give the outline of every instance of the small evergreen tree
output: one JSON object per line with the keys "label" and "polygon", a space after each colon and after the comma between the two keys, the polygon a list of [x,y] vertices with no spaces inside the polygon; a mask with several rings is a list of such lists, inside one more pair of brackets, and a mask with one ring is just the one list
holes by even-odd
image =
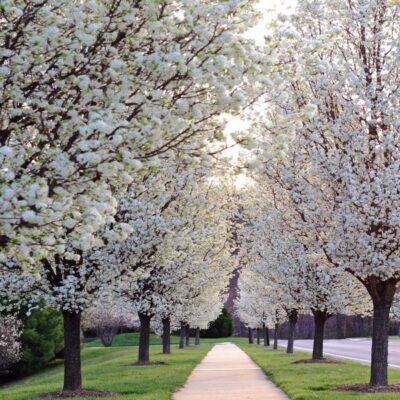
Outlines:
{"label": "small evergreen tree", "polygon": [[215,321],[211,323],[208,329],[202,332],[202,337],[209,338],[215,338],[228,337],[232,336],[234,327],[233,320],[232,316],[226,308],[224,307],[219,317]]}
{"label": "small evergreen tree", "polygon": [[13,369],[13,375],[19,376],[23,375],[27,375],[37,371],[43,368],[51,361],[55,359],[57,354],[63,350],[63,326],[62,317],[59,312],[49,309],[32,311],[31,315],[22,314],[21,316],[23,327],[21,338],[20,338],[22,347],[21,351],[22,355],[21,359],[17,365]]}

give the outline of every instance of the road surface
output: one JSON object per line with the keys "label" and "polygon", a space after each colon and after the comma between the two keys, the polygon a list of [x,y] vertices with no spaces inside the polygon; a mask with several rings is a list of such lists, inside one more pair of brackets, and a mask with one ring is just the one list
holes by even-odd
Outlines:
{"label": "road surface", "polygon": [[[353,338],[355,339],[331,340],[324,340],[324,354],[340,358],[345,358],[365,364],[370,364],[371,352],[371,339],[365,339]],[[400,340],[389,340],[389,367],[400,369]],[[313,340],[295,340],[295,349],[302,351],[308,351],[312,352]],[[286,346],[286,341],[280,341],[280,346]]]}

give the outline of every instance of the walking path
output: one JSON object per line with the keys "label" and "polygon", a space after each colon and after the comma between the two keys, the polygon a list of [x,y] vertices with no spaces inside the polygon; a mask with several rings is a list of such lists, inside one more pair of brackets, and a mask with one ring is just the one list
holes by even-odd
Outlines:
{"label": "walking path", "polygon": [[205,358],[193,371],[184,387],[174,394],[174,400],[287,400],[286,395],[272,384],[266,377],[260,368],[240,349],[235,345],[231,343],[224,343],[215,345]]}

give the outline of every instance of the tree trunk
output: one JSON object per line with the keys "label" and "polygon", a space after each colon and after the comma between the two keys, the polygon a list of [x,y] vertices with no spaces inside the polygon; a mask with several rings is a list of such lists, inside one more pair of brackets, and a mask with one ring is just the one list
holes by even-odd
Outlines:
{"label": "tree trunk", "polygon": [[168,317],[162,319],[163,331],[162,339],[163,347],[163,354],[170,354],[170,318]]}
{"label": "tree trunk", "polygon": [[287,350],[287,354],[293,354],[294,345],[294,341],[295,329],[298,318],[298,314],[297,310],[292,310],[289,314],[289,328],[288,337]]}
{"label": "tree trunk", "polygon": [[190,327],[187,323],[186,327],[185,336],[185,345],[187,348],[190,344]]}
{"label": "tree trunk", "polygon": [[317,310],[312,310],[314,318],[314,330],[313,349],[312,360],[323,360],[323,351],[324,329],[326,321],[330,316],[325,312]]}
{"label": "tree trunk", "polygon": [[181,322],[180,334],[179,343],[179,349],[183,349],[185,345],[185,339],[186,335],[185,330],[186,330],[186,326],[184,322]]}
{"label": "tree trunk", "polygon": [[138,363],[149,363],[149,357],[150,335],[150,326],[151,316],[139,313],[140,325],[139,350],[138,348]]}
{"label": "tree trunk", "polygon": [[260,342],[260,328],[256,328],[257,343],[259,346]]}
{"label": "tree trunk", "polygon": [[394,279],[383,281],[376,277],[369,277],[363,282],[367,289],[372,299],[373,305],[373,328],[372,341],[371,364],[371,369],[370,386],[388,386],[388,347],[389,325],[389,320],[390,310],[396,290],[398,280]]}
{"label": "tree trunk", "polygon": [[264,322],[263,324],[263,334],[264,346],[268,346],[270,345],[269,340],[269,332],[268,328],[265,324]]}
{"label": "tree trunk", "polygon": [[253,333],[251,328],[249,326],[248,331],[248,338],[249,344],[253,344]]}
{"label": "tree trunk", "polygon": [[81,361],[80,344],[80,337],[81,315],[80,313],[63,312],[64,330],[64,346],[65,350],[64,365],[64,380],[63,391],[76,391],[82,388]]}
{"label": "tree trunk", "polygon": [[278,324],[275,324],[274,335],[274,340],[273,349],[276,350],[278,349]]}
{"label": "tree trunk", "polygon": [[196,345],[200,345],[200,328],[196,328],[195,344]]}

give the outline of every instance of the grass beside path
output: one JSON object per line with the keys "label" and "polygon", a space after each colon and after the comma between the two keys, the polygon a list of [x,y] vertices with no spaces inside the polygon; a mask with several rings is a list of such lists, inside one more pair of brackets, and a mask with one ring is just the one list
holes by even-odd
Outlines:
{"label": "grass beside path", "polygon": [[[260,345],[248,345],[245,340],[239,339],[233,339],[265,372],[270,379],[284,391],[293,400],[400,400],[400,393],[381,393],[371,394],[351,392],[340,392],[332,391],[331,389],[345,384],[364,383],[368,383],[370,370],[368,366],[364,366],[350,361],[339,360],[344,364],[291,364],[297,360],[310,358],[310,354],[297,352],[293,355],[287,355],[284,349],[275,350],[267,349]],[[390,383],[400,383],[400,370],[389,369],[389,375]]]}
{"label": "grass beside path", "polygon": [[[115,336],[113,343],[113,347],[120,346],[138,346],[139,342],[139,333],[126,333],[120,334]],[[92,340],[84,339],[83,342],[85,347],[103,347],[100,339],[96,339]],[[161,345],[162,341],[161,337],[154,334],[150,334],[150,345]],[[179,337],[175,336],[171,336],[171,345],[177,344],[179,341]]]}
{"label": "grass beside path", "polygon": [[[121,396],[104,399],[125,400],[170,400],[174,391],[185,383],[192,370],[204,357],[212,346],[212,342],[205,342],[199,346],[179,350],[176,346],[172,346],[172,355],[161,355],[161,346],[151,346],[150,357],[152,361],[164,361],[167,365],[131,366],[137,359],[137,347],[117,347],[107,348],[93,347],[83,349],[83,379],[84,387],[88,389],[97,389],[122,393]],[[28,400],[35,399],[39,394],[62,389],[63,371],[63,365],[53,367],[8,387],[0,388],[0,400]],[[73,398],[77,400],[82,398]]]}

